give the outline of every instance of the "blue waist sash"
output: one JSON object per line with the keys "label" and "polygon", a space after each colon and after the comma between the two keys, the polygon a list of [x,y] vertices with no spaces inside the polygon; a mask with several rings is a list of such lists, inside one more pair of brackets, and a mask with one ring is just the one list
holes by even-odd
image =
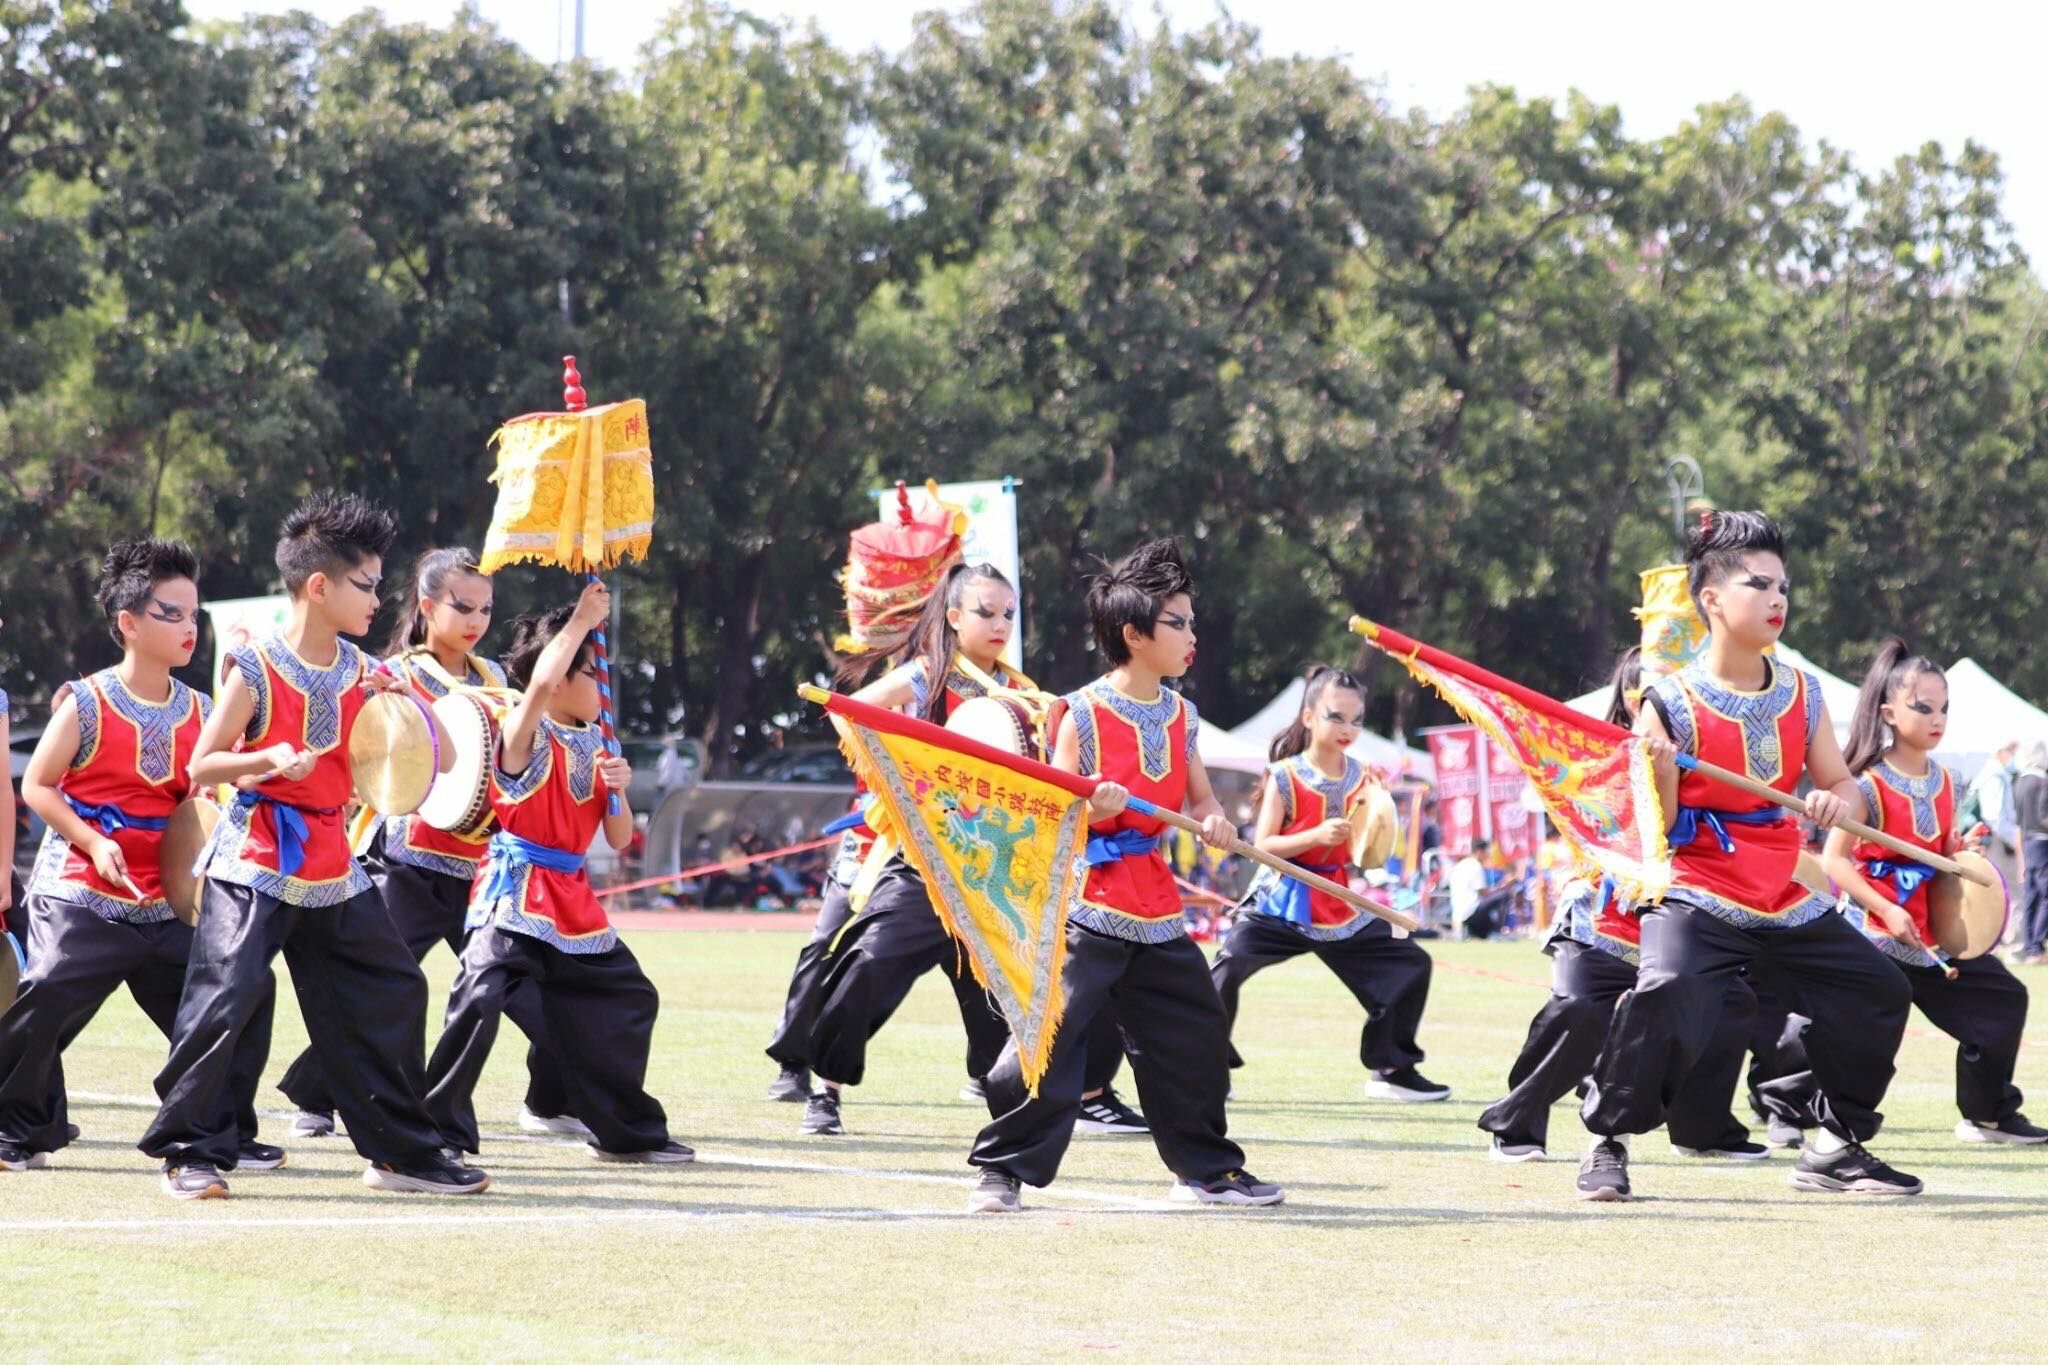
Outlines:
{"label": "blue waist sash", "polygon": [[1127,827],[1106,835],[1092,835],[1086,845],[1084,860],[1088,867],[1102,866],[1124,859],[1148,856],[1157,850],[1162,840],[1159,834],[1148,835],[1134,828]]}
{"label": "blue waist sash", "polygon": [[82,820],[98,826],[102,833],[110,837],[122,829],[128,829],[147,832],[161,832],[169,827],[168,817],[145,817],[130,815],[113,803],[95,805],[84,802],[69,794],[60,792],[67,804]]}
{"label": "blue waist sash", "polygon": [[1890,880],[1897,904],[1904,907],[1918,889],[1937,875],[1935,869],[1920,862],[1903,860],[1877,859],[1866,863],[1863,868],[1866,878]]}
{"label": "blue waist sash", "polygon": [[[1310,901],[1313,888],[1300,880],[1275,873],[1276,882],[1259,901],[1257,912],[1305,927],[1313,924]],[[1312,864],[1290,859],[1294,865],[1327,878],[1333,878],[1344,870],[1341,864]]]}
{"label": "blue waist sash", "polygon": [[821,836],[828,837],[866,824],[867,814],[874,798],[871,794],[863,797],[855,808],[830,822],[821,831]]}
{"label": "blue waist sash", "polygon": [[487,847],[486,862],[489,872],[483,889],[482,904],[491,904],[501,897],[518,894],[518,873],[523,868],[535,868],[568,874],[579,873],[584,869],[586,860],[583,854],[528,840],[501,829],[492,834]]}
{"label": "blue waist sash", "polygon": [[1736,845],[1726,827],[1731,824],[1754,826],[1768,826],[1783,823],[1786,813],[1782,808],[1770,807],[1759,810],[1740,812],[1681,805],[1667,833],[1668,841],[1673,850],[1690,845],[1696,838],[1702,825],[1712,831],[1724,853],[1733,855]]}
{"label": "blue waist sash", "polygon": [[304,816],[307,811],[322,814],[338,814],[339,807],[317,808],[301,808],[255,791],[239,791],[235,799],[238,806],[251,809],[259,804],[268,804],[273,808],[277,837],[280,874],[293,878],[302,867],[309,830]]}

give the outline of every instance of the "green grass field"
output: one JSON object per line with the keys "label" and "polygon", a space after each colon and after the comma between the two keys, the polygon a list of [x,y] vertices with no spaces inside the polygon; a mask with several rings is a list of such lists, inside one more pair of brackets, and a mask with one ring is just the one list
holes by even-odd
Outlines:
{"label": "green grass field", "polygon": [[[1924,1197],[1886,1200],[1799,1195],[1785,1185],[1790,1160],[1712,1166],[1672,1156],[1660,1136],[1636,1142],[1636,1203],[1589,1207],[1572,1199],[1573,1163],[1505,1167],[1488,1162],[1473,1118],[1498,1091],[1547,972],[1529,945],[1444,945],[1423,1038],[1429,1074],[1457,1088],[1450,1103],[1405,1107],[1363,1101],[1356,1005],[1312,959],[1263,973],[1246,992],[1232,1125],[1256,1174],[1289,1187],[1288,1204],[1265,1212],[1167,1206],[1168,1179],[1146,1139],[1077,1138],[1060,1180],[1016,1217],[966,1216],[966,1151],[983,1111],[957,1099],[963,1045],[950,993],[929,977],[878,1040],[840,1140],[797,1137],[798,1106],[764,1102],[766,1040],[799,938],[784,932],[639,933],[633,943],[665,997],[650,1085],[700,1162],[664,1170],[596,1166],[577,1143],[520,1136],[513,1121],[524,1073],[509,1025],[478,1101],[493,1189],[472,1201],[372,1193],[345,1139],[290,1142],[285,1170],[236,1176],[230,1201],[183,1205],[158,1193],[152,1164],[134,1150],[163,1043],[126,997],[111,1002],[66,1056],[75,1118],[86,1134],[46,1171],[0,1176],[0,1335],[11,1359],[267,1359],[304,1354],[633,1360],[690,1357],[811,1359],[1018,1358],[1532,1357],[2013,1358],[2038,1355],[2048,1323],[2036,1269],[2048,1239],[2048,1150],[1963,1147],[1952,1136],[1952,1047],[1915,1017],[1878,1152],[1928,1182]],[[270,1081],[303,1043],[298,1017],[282,993]],[[2048,1068],[2038,1043],[2023,1052],[2020,1082],[2048,1118]],[[1557,1110],[1554,1147],[1575,1159],[1580,1133],[1568,1107]],[[429,973],[443,987],[453,964],[437,953]]]}

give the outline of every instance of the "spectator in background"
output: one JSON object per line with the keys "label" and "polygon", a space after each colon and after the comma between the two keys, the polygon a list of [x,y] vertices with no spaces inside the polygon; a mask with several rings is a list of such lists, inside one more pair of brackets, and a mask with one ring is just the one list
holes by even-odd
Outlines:
{"label": "spectator in background", "polygon": [[2022,963],[2039,964],[2048,950],[2048,745],[2036,739],[2027,743],[2019,753],[2019,771],[2013,785],[2013,802],[2020,843],[2023,888]]}
{"label": "spectator in background", "polygon": [[1438,808],[1434,798],[1425,799],[1422,810],[1422,827],[1419,844],[1419,853],[1426,853],[1442,846],[1441,828],[1438,819]]}
{"label": "spectator in background", "polygon": [[683,761],[679,748],[679,737],[673,734],[667,737],[657,759],[656,770],[657,787],[662,794],[688,784],[690,769]]}
{"label": "spectator in background", "polygon": [[1983,852],[1990,858],[2010,888],[2022,887],[2019,859],[2020,830],[2014,804],[2015,760],[2021,744],[2014,738],[2001,746],[1972,782],[1957,811],[1955,829],[1965,835],[1979,822],[1988,828],[1991,836],[1984,841]]}
{"label": "spectator in background", "polygon": [[1489,875],[1485,860],[1490,852],[1490,841],[1484,838],[1476,838],[1469,852],[1454,863],[1448,877],[1451,914],[1456,936],[1465,937],[1466,926],[1479,907],[1489,884]]}

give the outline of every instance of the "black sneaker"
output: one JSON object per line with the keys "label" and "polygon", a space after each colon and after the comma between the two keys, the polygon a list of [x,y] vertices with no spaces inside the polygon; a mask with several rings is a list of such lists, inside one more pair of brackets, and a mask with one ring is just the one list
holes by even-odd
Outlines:
{"label": "black sneaker", "polygon": [[162,1186],[165,1192],[176,1198],[188,1200],[213,1199],[226,1199],[229,1195],[228,1185],[213,1165],[203,1162],[188,1162],[182,1163],[166,1160],[162,1174]]}
{"label": "black sneaker", "polygon": [[1021,1181],[997,1167],[986,1167],[983,1171],[975,1189],[970,1197],[969,1211],[975,1213],[1003,1213],[1016,1212],[1021,1209]]}
{"label": "black sneaker", "polygon": [[488,1188],[491,1180],[484,1171],[450,1159],[437,1150],[422,1166],[402,1168],[382,1162],[369,1164],[363,1175],[363,1184],[373,1189],[397,1192],[414,1192],[453,1195],[477,1194]]}
{"label": "black sneaker", "polygon": [[1872,1155],[1858,1142],[1850,1141],[1839,1151],[1824,1154],[1817,1152],[1811,1143],[1804,1145],[1790,1183],[1796,1189],[1813,1192],[1912,1195],[1921,1193],[1924,1187],[1919,1179],[1893,1169]]}
{"label": "black sneaker", "polygon": [[1990,1123],[1967,1120],[1960,1121],[1953,1132],[1959,1140],[1970,1143],[2026,1145],[2048,1142],[2048,1131],[2030,1123],[2023,1114],[2015,1113],[2007,1118]]}
{"label": "black sneaker", "polygon": [[1428,1080],[1412,1066],[1394,1070],[1377,1072],[1367,1084],[1365,1090],[1368,1097],[1406,1103],[1421,1103],[1447,1100],[1452,1094],[1451,1088]]}
{"label": "black sneaker", "polygon": [[784,1066],[766,1091],[766,1098],[773,1101],[797,1103],[803,1103],[807,1101],[811,1092],[811,1074],[807,1068]]}
{"label": "black sneaker", "polygon": [[1688,1157],[1711,1160],[1759,1161],[1769,1158],[1771,1149],[1768,1145],[1747,1140],[1739,1142],[1724,1143],[1708,1148],[1693,1148],[1674,1143],[1671,1148],[1675,1154]]}
{"label": "black sneaker", "polygon": [[809,1097],[800,1128],[802,1134],[825,1136],[844,1135],[845,1131],[841,1121],[839,1092],[828,1088],[822,1088]]}
{"label": "black sneaker", "polygon": [[958,1098],[964,1101],[975,1103],[985,1103],[986,1095],[984,1079],[977,1077],[969,1077],[963,1084],[958,1094]]}
{"label": "black sneaker", "polygon": [[1075,1132],[1111,1135],[1145,1135],[1150,1131],[1143,1115],[1124,1104],[1112,1089],[1105,1089],[1099,1096],[1082,1102],[1075,1126]]}
{"label": "black sneaker", "polygon": [[1547,1162],[1549,1158],[1544,1146],[1539,1143],[1506,1140],[1496,1133],[1491,1139],[1488,1158],[1496,1162],[1513,1164],[1520,1163]]}
{"label": "black sneaker", "polygon": [[0,1170],[15,1172],[46,1168],[48,1153],[30,1151],[20,1145],[9,1142],[0,1142]]}
{"label": "black sneaker", "polygon": [[595,1160],[605,1163],[628,1164],[683,1164],[693,1162],[695,1158],[694,1150],[678,1142],[671,1140],[659,1148],[623,1153],[607,1151],[591,1143],[588,1149]]}
{"label": "black sneaker", "polygon": [[81,1130],[77,1124],[73,1123],[67,1123],[66,1128],[67,1138],[67,1142],[75,1142],[79,1140],[81,1135]]}
{"label": "black sneaker", "polygon": [[1627,1168],[1628,1154],[1626,1145],[1617,1138],[1605,1137],[1596,1142],[1582,1161],[1576,1184],[1578,1198],[1600,1202],[1622,1202],[1632,1198]]}
{"label": "black sneaker", "polygon": [[1277,1205],[1284,1201],[1285,1193],[1283,1187],[1258,1181],[1245,1171],[1233,1171],[1216,1179],[1201,1181],[1183,1179],[1176,1182],[1168,1195],[1174,1201],[1210,1205],[1251,1206],[1259,1207]]}
{"label": "black sneaker", "polygon": [[294,1117],[290,1130],[291,1136],[314,1138],[333,1136],[335,1132],[335,1119],[332,1111],[305,1110],[301,1109]]}
{"label": "black sneaker", "polygon": [[239,1145],[234,1170],[268,1170],[283,1167],[287,1160],[287,1154],[283,1148],[246,1139]]}

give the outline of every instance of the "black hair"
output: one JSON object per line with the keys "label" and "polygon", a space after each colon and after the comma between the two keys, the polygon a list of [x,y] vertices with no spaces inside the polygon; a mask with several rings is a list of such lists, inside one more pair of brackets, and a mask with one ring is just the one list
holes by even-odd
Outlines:
{"label": "black hair", "polygon": [[1882,706],[1911,686],[1914,679],[1923,675],[1946,679],[1944,670],[1931,659],[1913,654],[1901,638],[1894,636],[1886,638],[1879,646],[1860,689],[1843,759],[1852,775],[1861,775],[1881,758],[1887,746],[1886,726],[1880,714]]}
{"label": "black hair", "polygon": [[909,634],[903,650],[903,658],[922,660],[925,669],[927,689],[924,718],[942,724],[945,718],[945,680],[950,673],[958,646],[958,635],[947,618],[948,609],[960,606],[970,583],[990,580],[1011,587],[1006,576],[991,563],[957,564],[951,567],[927,600]]}
{"label": "black hair", "polygon": [[[568,625],[576,610],[576,603],[567,603],[544,612],[521,615],[511,625],[511,643],[501,659],[511,686],[523,690],[529,685],[534,666],[541,652]],[[570,665],[571,673],[587,663],[595,646],[587,634]]]}
{"label": "black hair", "polygon": [[1611,680],[1612,690],[1606,716],[1608,722],[1626,729],[1632,728],[1634,718],[1628,706],[1628,695],[1639,690],[1641,683],[1641,649],[1639,645],[1629,647],[1619,656]]}
{"label": "black hair", "polygon": [[428,551],[416,562],[407,598],[401,602],[401,614],[384,653],[395,656],[426,645],[428,641],[428,619],[419,604],[422,598],[433,598],[453,580],[465,576],[483,576],[475,555],[465,547],[449,547]]}
{"label": "black hair", "polygon": [[1086,600],[1097,645],[1112,665],[1128,664],[1131,653],[1123,637],[1124,626],[1131,626],[1149,640],[1155,623],[1167,600],[1179,594],[1193,595],[1193,581],[1183,561],[1178,541],[1170,537],[1147,542],[1112,564],[1106,564],[1091,582]]}
{"label": "black hair", "polygon": [[195,552],[183,542],[156,538],[141,538],[117,542],[108,549],[100,569],[95,595],[106,616],[110,633],[117,644],[125,645],[118,622],[120,612],[140,613],[145,609],[157,584],[181,578],[197,581],[199,566]]}
{"label": "black hair", "polygon": [[371,557],[383,558],[395,538],[395,524],[390,512],[358,495],[323,491],[309,496],[286,518],[280,531],[275,560],[287,591],[296,598],[315,573],[333,574],[354,569]]}
{"label": "black hair", "polygon": [[1742,570],[1745,555],[1768,552],[1784,560],[1786,547],[1782,530],[1765,513],[1753,511],[1725,512],[1705,511],[1688,535],[1685,555],[1689,593],[1703,620],[1706,614],[1700,598],[1703,590]]}
{"label": "black hair", "polygon": [[[1318,663],[1309,667],[1304,675],[1304,687],[1300,711],[1310,710],[1324,694],[1333,689],[1356,691],[1363,697],[1365,685],[1353,674],[1326,664]],[[1269,751],[1269,759],[1276,762],[1303,752],[1309,744],[1310,730],[1298,711],[1291,721],[1272,741]]]}

